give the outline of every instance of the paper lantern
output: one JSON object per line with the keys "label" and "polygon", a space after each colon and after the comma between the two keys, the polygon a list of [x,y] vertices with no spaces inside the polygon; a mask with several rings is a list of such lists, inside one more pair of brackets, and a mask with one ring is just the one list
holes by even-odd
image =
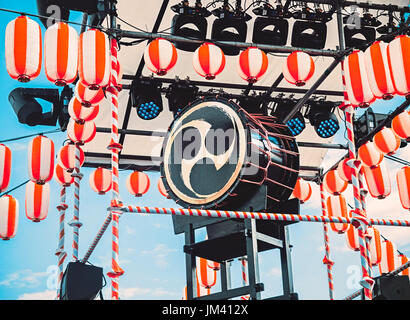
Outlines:
{"label": "paper lantern", "polygon": [[39,75],[41,70],[42,50],[41,30],[39,24],[26,16],[21,16],[8,23],[6,28],[5,39],[5,54],[7,71],[12,78],[22,82],[27,82],[34,79]]}
{"label": "paper lantern", "polygon": [[[348,214],[346,201],[344,197],[341,195],[334,196],[332,195],[328,197],[326,202],[327,210],[329,217],[340,217],[347,218]],[[335,232],[340,234],[345,233],[349,226],[349,224],[343,223],[330,223],[331,229]]]}
{"label": "paper lantern", "polygon": [[350,103],[354,106],[362,107],[364,108],[369,106],[375,99],[370,87],[366,70],[365,61],[363,52],[357,50],[352,53],[344,60],[343,65],[344,74],[345,80],[345,87],[347,94],[348,99]]}
{"label": "paper lantern", "polygon": [[323,184],[326,191],[333,195],[339,195],[347,189],[348,183],[340,178],[336,170],[330,170],[324,175]]}
{"label": "paper lantern", "polygon": [[129,193],[137,197],[141,196],[147,192],[150,186],[150,180],[147,174],[143,173],[145,172],[134,171],[134,172],[130,174],[127,178],[126,183],[127,189]]}
{"label": "paper lantern", "polygon": [[396,136],[392,130],[392,129],[385,127],[383,129],[376,133],[373,139],[373,141],[377,149],[384,154],[386,154],[390,155],[394,153],[399,149],[401,142],[400,138]]}
{"label": "paper lantern", "polygon": [[287,58],[283,66],[282,70],[284,78],[290,83],[299,86],[304,86],[308,80],[312,77],[315,71],[315,65],[313,60],[310,55],[304,52],[300,51],[293,51]]}
{"label": "paper lantern", "polygon": [[377,228],[371,227],[367,227],[367,232],[370,238],[369,246],[370,260],[371,265],[374,266],[379,264],[381,260],[381,240],[380,233]]}
{"label": "paper lantern", "polygon": [[[399,254],[398,258],[399,266],[402,265],[406,264],[408,262],[408,258],[403,254]],[[408,268],[404,270],[398,275],[404,276],[408,276],[410,275],[409,268]]]}
{"label": "paper lantern", "polygon": [[300,200],[301,203],[308,201],[311,196],[312,192],[311,186],[310,186],[309,182],[306,181],[300,178],[298,178],[296,182],[296,184],[292,193],[292,196]]}
{"label": "paper lantern", "polygon": [[90,29],[80,35],[79,44],[79,77],[81,82],[92,90],[97,90],[108,85],[110,80],[111,68],[110,42],[106,34],[96,29]]}
{"label": "paper lantern", "polygon": [[103,195],[111,189],[112,183],[112,174],[110,170],[100,167],[94,171],[90,174],[89,181],[91,188],[96,192],[101,195]]}
{"label": "paper lantern", "polygon": [[349,182],[347,183],[352,183],[352,176],[354,172],[353,168],[350,167],[350,166],[346,163],[352,159],[350,159],[347,158],[339,162],[339,164],[337,168],[337,173],[340,178],[344,181]]}
{"label": "paper lantern", "polygon": [[403,207],[404,208],[408,210],[410,209],[410,168],[409,166],[405,166],[398,171],[396,176],[399,195],[401,203]]}
{"label": "paper lantern", "polygon": [[55,155],[54,148],[54,144],[52,140],[44,136],[38,136],[30,141],[28,148],[28,171],[30,180],[39,184],[43,184],[51,180],[53,176],[54,168],[54,159]]}
{"label": "paper lantern", "polygon": [[161,195],[168,199],[172,199],[171,198],[168,193],[163,183],[162,178],[159,178],[158,181],[157,186],[159,191]]}
{"label": "paper lantern", "polygon": [[398,35],[394,40],[390,42],[387,48],[387,54],[388,60],[391,76],[396,93],[403,95],[408,95],[410,91],[410,39],[407,35]]}
{"label": "paper lantern", "polygon": [[[347,246],[351,249],[355,251],[359,251],[360,249],[359,242],[358,229],[351,224],[350,224],[345,234],[346,236],[346,240]],[[353,216],[353,212],[351,211],[350,210],[349,217],[351,217]]]}
{"label": "paper lantern", "polygon": [[380,163],[380,165],[373,168],[364,166],[363,171],[370,195],[375,198],[382,199],[386,198],[391,192],[391,184],[389,175],[384,161]]}
{"label": "paper lantern", "polygon": [[[196,293],[196,297],[200,297],[208,295],[210,295],[210,289],[207,289],[203,287],[199,284],[198,277],[198,271],[196,271],[196,287],[197,291]],[[187,300],[187,286],[185,286],[182,300]]]}
{"label": "paper lantern", "polygon": [[71,118],[77,122],[82,123],[94,120],[98,115],[99,111],[99,107],[98,105],[91,107],[86,107],[75,97],[73,97],[70,101],[68,108],[68,111]]}
{"label": "paper lantern", "polygon": [[376,98],[382,98],[386,100],[391,99],[395,91],[391,77],[389,65],[387,57],[387,43],[378,41],[376,41],[369,47],[365,50],[364,56],[366,71],[370,87],[373,94]]}
{"label": "paper lantern", "polygon": [[55,168],[55,173],[54,175],[55,179],[60,185],[64,187],[68,187],[74,182],[74,178],[71,173],[58,164],[57,164]]}
{"label": "paper lantern", "polygon": [[[61,167],[70,172],[74,171],[75,165],[75,158],[76,148],[75,144],[70,143],[62,147],[59,152],[58,155],[57,160],[58,158],[58,163]],[[80,154],[80,167],[82,166],[85,160],[85,157],[84,152],[80,146],[76,146],[79,148]]]}
{"label": "paper lantern", "polygon": [[12,156],[11,150],[6,146],[4,144],[0,144],[0,193],[4,192],[8,187],[9,185],[11,172]]}
{"label": "paper lantern", "polygon": [[100,88],[97,90],[92,90],[90,89],[79,81],[78,81],[76,86],[75,89],[75,97],[86,107],[91,107],[99,105],[104,98],[105,98],[103,90]]}
{"label": "paper lantern", "polygon": [[166,75],[168,71],[174,67],[177,61],[177,51],[174,45],[169,41],[165,39],[161,38],[157,38],[148,44],[145,49],[144,54],[144,60],[146,65],[149,70],[160,76]]}
{"label": "paper lantern", "polygon": [[215,285],[216,283],[216,271],[208,267],[208,261],[205,259],[201,257],[197,257],[197,261],[198,279],[200,286],[205,287],[203,288],[209,289]]}
{"label": "paper lantern", "polygon": [[19,205],[17,200],[10,195],[5,195],[0,198],[0,238],[3,240],[9,240],[15,236],[17,232],[19,213]]}
{"label": "paper lantern", "polygon": [[214,261],[208,260],[208,267],[212,269],[213,270],[217,271],[220,270],[220,263]]}
{"label": "paper lantern", "polygon": [[41,185],[35,183],[29,180],[26,187],[25,202],[25,209],[27,218],[35,222],[39,222],[43,220],[47,217],[49,207],[50,193],[50,189],[48,183]]}
{"label": "paper lantern", "polygon": [[381,244],[381,261],[379,265],[379,270],[380,274],[386,274],[394,270],[398,267],[399,267],[399,262],[397,248],[395,244],[390,241],[386,240],[383,240]]}
{"label": "paper lantern", "polygon": [[58,86],[64,86],[73,82],[77,78],[78,66],[78,34],[74,28],[63,22],[58,22],[49,27],[45,32],[44,43],[44,58],[45,72],[48,80],[54,83]]}
{"label": "paper lantern", "polygon": [[392,129],[395,134],[402,139],[406,139],[408,142],[410,139],[410,111],[405,111],[393,118],[392,123]]}
{"label": "paper lantern", "polygon": [[371,168],[378,166],[382,161],[384,157],[382,153],[377,149],[375,144],[371,141],[368,141],[363,145],[359,147],[358,152],[358,157],[362,162],[364,166],[373,167]]}
{"label": "paper lantern", "polygon": [[266,72],[268,67],[268,59],[265,53],[261,50],[255,47],[250,47],[240,53],[238,63],[238,72],[241,78],[249,82],[250,83],[254,83],[258,81]]}
{"label": "paper lantern", "polygon": [[193,66],[195,70],[200,76],[204,77],[208,80],[213,80],[216,76],[222,72],[225,66],[225,56],[222,50],[217,46],[211,43],[204,43],[198,48],[196,50],[193,55]]}
{"label": "paper lantern", "polygon": [[94,122],[92,121],[88,121],[82,124],[75,121],[75,120],[71,119],[70,120],[67,127],[67,134],[69,139],[73,142],[81,145],[89,142],[93,140],[96,134],[96,127]]}

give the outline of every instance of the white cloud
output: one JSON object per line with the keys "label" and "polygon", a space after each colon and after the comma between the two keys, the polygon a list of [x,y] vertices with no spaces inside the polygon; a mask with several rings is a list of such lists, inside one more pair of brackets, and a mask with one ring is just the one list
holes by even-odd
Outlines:
{"label": "white cloud", "polygon": [[135,235],[136,233],[135,229],[133,229],[127,225],[126,226],[126,230],[127,234],[131,235]]}
{"label": "white cloud", "polygon": [[151,250],[145,250],[141,251],[142,256],[143,255],[149,255],[153,256],[156,265],[162,268],[165,268],[168,264],[167,259],[166,259],[169,253],[177,252],[176,251],[176,249],[172,249],[168,248],[165,244],[158,244]]}
{"label": "white cloud", "polygon": [[268,271],[266,275],[270,277],[277,277],[281,276],[282,273],[281,272],[280,268],[274,268],[276,267],[272,268]]}
{"label": "white cloud", "polygon": [[18,297],[18,300],[54,300],[56,297],[56,291],[54,290],[45,290],[47,291],[28,293],[26,293]]}
{"label": "white cloud", "polygon": [[34,272],[29,269],[17,271],[6,276],[6,278],[0,282],[0,286],[17,287],[15,288],[28,287],[37,287],[40,283],[40,279],[41,279],[51,275],[46,272]]}

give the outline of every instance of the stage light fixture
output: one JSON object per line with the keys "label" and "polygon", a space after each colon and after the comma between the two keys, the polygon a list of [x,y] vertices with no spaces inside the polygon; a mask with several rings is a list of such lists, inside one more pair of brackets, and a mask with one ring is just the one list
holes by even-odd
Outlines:
{"label": "stage light fixture", "polygon": [[178,115],[188,104],[196,99],[199,89],[199,88],[191,84],[187,81],[177,81],[169,86],[166,94],[166,98],[168,99],[169,110],[174,114],[174,117],[177,117]]}
{"label": "stage light fixture", "polygon": [[267,108],[262,106],[262,97],[259,95],[254,95],[250,96],[244,95],[238,99],[238,103],[240,107],[241,107],[247,112],[251,114],[261,114],[266,115],[267,113]]}
{"label": "stage light fixture", "polygon": [[[49,89],[27,88],[17,88],[10,92],[8,99],[11,105],[18,118],[18,122],[32,126],[40,125],[51,126],[55,126],[60,115],[62,106],[58,89]],[[46,106],[43,107],[37,100],[37,98],[52,104],[49,112],[44,112]]]}
{"label": "stage light fixture", "polygon": [[163,110],[163,106],[161,92],[161,83],[157,81],[150,79],[149,80],[141,79],[137,84],[134,90],[135,103],[135,107],[138,115],[141,119],[146,120],[151,120],[157,118]]}
{"label": "stage light fixture", "polygon": [[[294,105],[296,105],[296,101],[291,99],[283,99],[279,102],[276,102],[274,107],[270,115],[277,117],[281,122],[285,118]],[[299,110],[292,118],[285,123],[290,130],[293,136],[297,136],[302,133],[306,126],[304,117]]]}
{"label": "stage light fixture", "polygon": [[[205,8],[203,8],[201,2],[197,1],[194,7],[190,7],[188,1],[182,1],[182,2],[171,7],[172,10],[177,13],[172,19],[171,28],[171,34],[177,36],[193,39],[201,40],[205,40],[206,38],[208,24],[206,18],[212,14]],[[200,44],[192,43],[188,43],[176,42],[175,47],[183,51],[194,52],[198,48]]]}
{"label": "stage light fixture", "polygon": [[335,114],[333,113],[336,107],[335,103],[322,100],[313,100],[308,102],[309,108],[307,115],[307,117],[314,128],[317,134],[322,138],[329,138],[335,135],[340,128],[339,122]]}
{"label": "stage light fixture", "polygon": [[357,141],[368,135],[373,132],[376,127],[390,115],[387,114],[375,113],[371,107],[366,109],[364,113],[357,119],[355,119],[354,124],[354,132],[355,140]]}
{"label": "stage light fixture", "polygon": [[[344,26],[344,31],[345,43],[346,47],[355,48],[360,48],[367,44],[375,41],[376,37],[376,27],[380,27],[381,23],[378,19],[372,16],[368,11],[364,11],[363,15],[361,18],[358,13],[354,11],[351,15],[343,18],[343,23],[347,25]],[[383,28],[380,30],[383,31]]]}
{"label": "stage light fixture", "polygon": [[[250,15],[242,11],[241,7],[237,7],[233,11],[229,5],[224,5],[223,7],[213,10],[212,13],[218,18],[214,20],[211,36],[213,40],[219,41],[242,42],[246,42],[247,30],[247,22],[251,19]],[[219,46],[223,51],[225,55],[234,56],[239,54],[241,48],[226,46]]]}

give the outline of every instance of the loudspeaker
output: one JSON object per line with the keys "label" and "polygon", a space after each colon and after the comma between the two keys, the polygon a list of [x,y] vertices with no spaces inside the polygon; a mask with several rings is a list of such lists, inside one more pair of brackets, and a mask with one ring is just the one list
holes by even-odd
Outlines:
{"label": "loudspeaker", "polygon": [[385,276],[383,277],[375,278],[375,284],[373,290],[373,300],[410,300],[410,282],[408,276]]}
{"label": "loudspeaker", "polygon": [[62,279],[60,291],[60,300],[94,300],[99,292],[102,299],[101,290],[103,286],[103,269],[99,267],[88,265],[81,262],[70,262],[67,266]]}

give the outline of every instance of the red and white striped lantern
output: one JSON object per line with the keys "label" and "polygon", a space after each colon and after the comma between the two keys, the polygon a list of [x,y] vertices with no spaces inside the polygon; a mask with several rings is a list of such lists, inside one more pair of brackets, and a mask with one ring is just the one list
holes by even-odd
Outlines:
{"label": "red and white striped lantern", "polygon": [[[346,236],[346,240],[347,246],[351,249],[355,251],[359,251],[360,249],[359,242],[358,229],[351,224],[350,224],[345,234]],[[353,216],[353,212],[351,211],[350,210],[349,217],[351,217]]]}
{"label": "red and white striped lantern", "polygon": [[373,141],[377,149],[384,154],[388,154],[389,155],[393,154],[399,149],[401,142],[400,138],[396,136],[392,130],[392,129],[385,127],[383,129],[376,133],[373,139]]}
{"label": "red and white striped lantern", "polygon": [[381,274],[385,274],[390,272],[394,270],[398,267],[399,267],[399,262],[397,249],[396,245],[392,242],[387,240],[383,240],[381,244],[381,260],[379,266],[380,275]]}
{"label": "red and white striped lantern", "polygon": [[206,259],[201,257],[197,257],[197,263],[198,279],[200,286],[205,287],[203,288],[209,289],[215,285],[216,283],[216,271],[208,267],[208,262]]}
{"label": "red and white striped lantern", "polygon": [[410,47],[410,37],[406,35],[398,35],[394,40],[390,42],[387,48],[387,54],[389,66],[393,83],[396,93],[403,95],[410,95],[410,61],[409,57]]}
{"label": "red and white striped lantern", "polygon": [[101,102],[105,97],[103,90],[100,88],[97,90],[92,90],[90,89],[79,81],[78,81],[76,86],[75,89],[75,96],[80,102],[81,100],[82,105],[86,107],[91,107],[99,105]]}
{"label": "red and white striped lantern", "polygon": [[362,162],[364,166],[370,167],[372,168],[378,166],[382,161],[384,157],[383,153],[382,153],[377,149],[375,144],[371,141],[368,141],[363,145],[359,147],[358,152],[358,157]]}
{"label": "red and white striped lantern", "polygon": [[39,24],[26,16],[21,16],[8,23],[6,28],[5,39],[5,54],[7,71],[12,78],[22,82],[27,82],[34,79],[40,74],[42,57],[42,47],[41,30]]}
{"label": "red and white striped lantern", "polygon": [[208,263],[208,267],[212,269],[213,270],[217,271],[220,270],[220,263],[214,261],[208,260],[207,259]]}
{"label": "red and white striped lantern", "polygon": [[10,195],[5,195],[0,198],[0,238],[3,240],[8,240],[16,236],[17,231],[19,214],[19,205],[17,200]]}
{"label": "red and white striped lantern", "polygon": [[387,168],[383,160],[379,165],[373,168],[368,167],[364,166],[363,169],[365,178],[368,188],[370,195],[375,198],[382,199],[386,198],[391,192],[391,184],[390,179]]}
{"label": "red and white striped lantern", "polygon": [[96,29],[90,29],[80,35],[79,44],[79,77],[81,82],[92,90],[97,90],[108,85],[110,80],[111,70],[110,42],[106,34]]}
{"label": "red and white striped lantern", "polygon": [[99,110],[99,106],[97,105],[93,107],[86,107],[75,97],[73,97],[70,101],[68,108],[68,111],[71,118],[77,122],[82,123],[93,120],[98,116]]}
{"label": "red and white striped lantern", "polygon": [[92,121],[88,121],[82,124],[75,121],[75,120],[71,119],[70,120],[67,127],[67,134],[69,139],[73,142],[81,145],[89,142],[93,140],[96,134],[96,126],[94,122]]}
{"label": "red and white striped lantern", "polygon": [[49,207],[50,193],[50,188],[48,183],[41,185],[35,183],[29,180],[26,187],[25,202],[25,209],[27,218],[35,222],[39,222],[47,217]]}
{"label": "red and white striped lantern", "polygon": [[392,123],[392,129],[395,134],[402,139],[406,139],[408,142],[410,139],[410,111],[405,111],[393,118]]}
{"label": "red and white striped lantern", "polygon": [[238,63],[238,72],[241,78],[245,80],[249,83],[254,83],[258,81],[266,72],[268,68],[268,59],[266,54],[261,50],[255,47],[250,47],[240,53]]}
{"label": "red and white striped lantern", "polygon": [[335,195],[339,195],[347,189],[348,183],[340,178],[337,172],[337,170],[330,170],[324,175],[323,184],[325,188],[330,194]]}
{"label": "red and white striped lantern", "polygon": [[304,86],[308,80],[312,77],[315,71],[315,65],[313,60],[310,55],[304,52],[300,51],[293,51],[287,58],[283,66],[282,70],[284,78],[290,83],[299,86]]}
{"label": "red and white striped lantern", "polygon": [[145,172],[134,171],[134,172],[130,174],[127,178],[126,183],[127,189],[129,193],[137,197],[141,196],[147,192],[150,186],[150,180],[147,174],[143,173]]}
{"label": "red and white striped lantern", "polygon": [[101,195],[103,195],[111,189],[112,185],[112,175],[110,170],[100,167],[91,173],[91,174],[89,178],[89,182],[92,189],[96,192]]}
{"label": "red and white striped lantern", "polygon": [[367,232],[370,239],[369,245],[370,261],[372,266],[375,266],[379,264],[381,260],[381,241],[380,232],[374,227],[372,226],[367,228]]}
{"label": "red and white striped lantern", "polygon": [[216,76],[222,72],[225,66],[225,56],[222,50],[217,46],[211,43],[204,43],[198,48],[196,50],[193,55],[193,66],[195,70],[200,76],[204,77],[208,80],[213,80]]}
{"label": "red and white striped lantern", "polygon": [[63,22],[58,22],[49,27],[45,32],[44,43],[44,56],[45,72],[48,80],[59,86],[64,86],[71,83],[76,79],[78,70],[78,33],[74,28]]}
{"label": "red and white striped lantern", "polygon": [[[402,265],[408,262],[408,258],[404,255],[403,254],[399,254],[398,259],[399,261],[399,265]],[[405,276],[409,276],[410,278],[410,275],[409,268],[408,268],[404,270],[398,275]]]}
{"label": "red and white striped lantern", "polygon": [[301,178],[298,178],[295,185],[293,192],[292,191],[292,196],[300,200],[301,203],[308,201],[311,196],[312,192],[312,187],[311,189],[310,183]]}
{"label": "red and white striped lantern", "polygon": [[172,199],[171,198],[168,193],[166,189],[162,180],[162,178],[159,178],[158,181],[157,186],[159,191],[161,195],[168,199]]}
{"label": "red and white striped lantern", "polygon": [[410,209],[410,168],[409,166],[405,166],[398,171],[396,176],[399,195],[402,206],[404,208],[408,210]]}
{"label": "red and white striped lantern", "polygon": [[[348,213],[347,208],[347,206],[345,198],[341,195],[334,196],[332,195],[328,197],[326,202],[328,215],[331,217],[340,217],[347,218]],[[331,229],[335,232],[341,234],[346,232],[349,226],[349,224],[341,223],[330,223]]]}
{"label": "red and white striped lantern", "polygon": [[4,144],[0,144],[0,193],[5,191],[8,187],[9,185],[11,172],[12,156],[11,150],[6,146]]}
{"label": "red and white striped lantern", "polygon": [[360,107],[364,108],[369,106],[375,99],[369,83],[365,65],[364,52],[356,50],[352,53],[344,60],[343,65],[345,79],[346,85],[346,90],[348,99],[351,104],[356,107]]}
{"label": "red and white striped lantern", "polygon": [[28,171],[30,180],[39,184],[43,184],[51,180],[53,176],[54,168],[54,159],[55,155],[54,148],[54,144],[52,140],[44,136],[38,136],[30,141],[28,148]]}
{"label": "red and white striped lantern", "polygon": [[149,70],[160,76],[166,75],[168,71],[174,67],[177,61],[177,51],[174,45],[169,41],[165,39],[161,38],[157,38],[148,44],[145,49],[144,54],[144,60],[146,65]]}
{"label": "red and white striped lantern", "polygon": [[337,173],[340,178],[344,181],[349,182],[347,183],[352,183],[352,181],[353,169],[346,163],[352,159],[346,158],[339,162],[339,164],[337,168]]}
{"label": "red and white striped lantern", "polygon": [[[74,144],[70,143],[62,147],[59,152],[57,157],[58,163],[61,167],[69,172],[73,172],[73,171],[75,167],[75,159],[76,147]],[[82,166],[85,160],[85,156],[84,152],[80,146],[78,146],[80,153],[80,167]]]}
{"label": "red and white striped lantern", "polygon": [[364,56],[366,71],[370,87],[372,92],[375,97],[380,98],[387,100],[392,98],[395,91],[391,77],[389,65],[387,57],[387,43],[379,41],[376,41],[369,47],[365,50]]}
{"label": "red and white striped lantern", "polygon": [[71,173],[58,164],[57,164],[55,168],[55,172],[54,177],[57,182],[62,186],[64,187],[68,187],[74,182],[74,178]]}

